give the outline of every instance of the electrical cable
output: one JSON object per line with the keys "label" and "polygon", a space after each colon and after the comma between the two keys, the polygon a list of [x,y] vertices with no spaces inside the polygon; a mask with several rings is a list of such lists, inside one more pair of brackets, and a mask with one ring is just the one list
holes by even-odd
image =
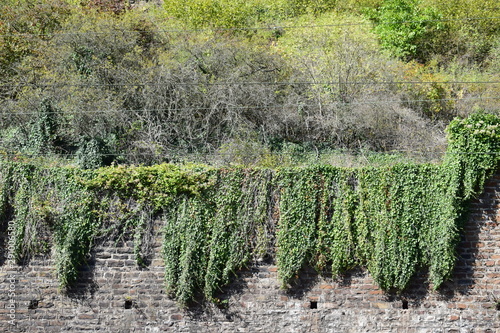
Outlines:
{"label": "electrical cable", "polygon": [[[328,28],[331,27],[345,27],[370,25],[375,23],[368,21],[366,22],[329,24],[321,25],[305,25],[289,26],[273,25],[265,27],[260,26],[244,27],[218,27],[210,28],[188,29],[169,29],[147,30],[121,30],[101,32],[96,31],[74,32],[59,32],[39,34],[33,33],[20,33],[0,34],[0,36],[13,37],[25,36],[46,37],[64,35],[96,35],[119,34],[161,33],[181,33],[219,31],[241,31],[264,30],[277,30],[300,29]],[[378,25],[388,25],[414,23],[443,22],[460,22],[471,21],[494,20],[500,19],[500,17],[495,16],[493,17],[483,17],[461,18],[418,20],[410,20],[383,22],[377,22]]]}
{"label": "electrical cable", "polygon": [[16,88],[25,87],[46,88],[50,88],[54,87],[58,88],[67,87],[142,87],[171,85],[180,86],[224,86],[247,85],[280,85],[284,86],[305,85],[323,85],[327,86],[352,85],[408,85],[431,84],[500,84],[500,81],[380,81],[362,82],[358,81],[348,82],[340,82],[336,81],[324,82],[300,81],[295,82],[291,81],[265,82],[248,81],[246,82],[221,82],[209,83],[181,82],[149,83],[145,82],[141,83],[93,84],[70,84],[66,83],[56,84],[46,84],[24,83],[13,85],[0,85],[0,88]]}
{"label": "electrical cable", "polygon": [[[198,107],[194,106],[178,108],[160,108],[150,109],[146,108],[142,109],[119,109],[97,110],[74,110],[70,111],[56,110],[43,113],[46,114],[95,114],[113,112],[126,113],[124,112],[136,113],[159,112],[170,111],[175,112],[179,111],[196,110],[200,111],[207,110],[225,109],[236,110],[244,110],[275,109],[295,107],[314,107],[319,105],[317,104],[281,104],[279,105],[245,106],[233,106],[223,105],[211,107]],[[366,101],[342,102],[320,104],[323,107],[332,107],[346,105],[363,105],[386,104],[398,103],[401,104],[407,104],[429,102],[461,101],[494,100],[500,100],[500,97],[466,97],[460,98],[435,99],[422,99],[406,100],[402,99],[396,100]],[[18,112],[0,112],[0,115],[31,115],[40,114],[40,111]]]}

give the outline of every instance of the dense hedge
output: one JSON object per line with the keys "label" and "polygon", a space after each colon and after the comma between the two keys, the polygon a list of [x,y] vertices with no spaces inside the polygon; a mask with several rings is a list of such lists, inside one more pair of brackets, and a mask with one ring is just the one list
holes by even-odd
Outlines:
{"label": "dense hedge", "polygon": [[480,192],[485,179],[498,167],[500,118],[485,114],[475,114],[466,119],[453,121],[448,128],[449,148],[441,165],[421,164],[400,164],[384,167],[343,168],[321,165],[299,168],[276,169],[212,168],[207,166],[163,164],[149,167],[119,166],[88,170],[66,167],[43,167],[24,162],[3,160],[0,164],[0,205],[3,230],[9,234],[9,244],[14,243],[8,256],[21,263],[34,254],[49,251],[53,248],[61,287],[66,288],[77,278],[78,270],[98,239],[133,237],[138,265],[148,265],[148,238],[155,220],[163,220],[166,289],[184,306],[200,295],[217,302],[214,295],[241,267],[266,257],[275,257],[283,287],[289,286],[305,264],[313,265],[320,273],[329,268],[334,276],[356,266],[366,267],[383,290],[403,290],[418,269],[429,269],[429,281],[437,288],[450,276],[456,259],[455,249],[461,229],[460,221],[466,211],[468,201]]}

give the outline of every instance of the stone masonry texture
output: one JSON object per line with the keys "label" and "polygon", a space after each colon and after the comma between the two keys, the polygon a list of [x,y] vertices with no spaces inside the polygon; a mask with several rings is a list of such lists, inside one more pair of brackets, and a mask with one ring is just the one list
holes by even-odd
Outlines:
{"label": "stone masonry texture", "polygon": [[212,304],[200,304],[183,310],[164,293],[163,262],[161,255],[161,226],[156,226],[156,238],[152,243],[152,259],[147,268],[139,269],[134,259],[132,242],[99,244],[94,250],[88,264],[81,273],[77,284],[66,295],[60,292],[54,274],[54,263],[50,256],[32,258],[26,265],[9,267],[3,259],[0,271],[0,332],[232,332],[390,332],[419,333],[430,332],[457,333],[463,332],[500,333],[500,174],[496,174],[486,185],[484,193],[472,203],[471,212],[458,248],[458,260],[452,279],[436,292],[428,285],[425,273],[416,276],[408,289],[400,294],[384,293],[374,283],[370,276],[362,269],[349,272],[339,279],[318,276],[312,269],[304,268],[297,285],[287,291],[279,288],[276,266],[272,263],[257,263],[238,273],[233,282],[221,292],[220,298],[226,301],[224,306],[218,307]]}

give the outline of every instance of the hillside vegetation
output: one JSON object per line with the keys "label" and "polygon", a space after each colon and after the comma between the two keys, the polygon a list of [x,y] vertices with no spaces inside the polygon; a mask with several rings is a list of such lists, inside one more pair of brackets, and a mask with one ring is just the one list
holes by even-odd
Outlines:
{"label": "hillside vegetation", "polygon": [[481,192],[484,182],[499,165],[500,11],[497,1],[393,0],[249,0],[166,0],[160,3],[111,0],[4,0],[0,5],[0,158],[0,262],[25,264],[35,256],[52,256],[62,291],[77,281],[79,270],[88,263],[94,246],[106,241],[133,243],[138,267],[147,268],[152,258],[152,237],[162,236],[166,291],[184,307],[203,297],[225,307],[218,294],[240,268],[265,259],[276,263],[283,288],[293,285],[301,269],[307,265],[336,277],[354,267],[366,268],[383,290],[400,292],[418,271],[427,271],[430,284],[435,290],[452,275],[462,224],[470,200]]}
{"label": "hillside vegetation", "polygon": [[233,164],[271,166],[306,164],[310,162],[334,163],[339,160],[351,164],[378,159],[372,152],[396,153],[400,156],[427,161],[439,159],[446,146],[444,129],[451,119],[482,109],[489,113],[499,113],[500,69],[500,7],[495,0],[367,0],[360,1],[310,0],[201,0],[128,3],[120,0],[5,0],[0,5],[0,150],[8,158],[41,157],[46,160],[92,168],[113,163],[128,164],[154,164],[164,162],[200,161],[216,165]]}

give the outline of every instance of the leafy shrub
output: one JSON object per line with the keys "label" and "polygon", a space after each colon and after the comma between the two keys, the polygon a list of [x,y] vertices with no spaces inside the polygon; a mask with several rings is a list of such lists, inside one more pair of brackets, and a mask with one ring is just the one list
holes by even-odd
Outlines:
{"label": "leafy shrub", "polygon": [[419,6],[419,0],[384,0],[380,7],[370,13],[371,19],[374,20],[375,26],[374,31],[379,36],[382,47],[388,49],[392,54],[405,60],[409,60],[414,59],[423,62],[429,59],[434,52],[433,45],[434,36],[443,28],[443,24],[439,21],[444,16],[434,8],[430,7],[423,7]]}
{"label": "leafy shrub", "polygon": [[199,0],[186,2],[175,0],[166,0],[163,5],[167,13],[182,20],[191,26],[197,28],[207,27],[220,28],[244,28],[254,26],[258,20],[263,18],[262,16],[267,14],[272,6],[265,1],[256,0],[252,1],[244,1],[240,0],[236,1],[220,0]]}
{"label": "leafy shrub", "polygon": [[212,28],[235,29],[241,29],[248,34],[253,34],[252,29],[247,28],[259,27],[263,24],[274,24],[286,19],[306,14],[318,15],[333,10],[336,6],[337,2],[333,0],[280,0],[276,1],[258,0],[244,1],[240,0],[236,1],[220,0],[203,0],[189,1],[188,3],[177,0],[166,0],[163,5],[167,13],[183,21],[192,27],[199,28]]}
{"label": "leafy shrub", "polygon": [[116,14],[122,14],[125,10],[129,9],[129,2],[124,0],[87,0],[80,3],[83,5],[90,8],[94,8],[100,11],[109,12]]}
{"label": "leafy shrub", "polygon": [[[493,55],[492,48],[499,36],[500,30],[498,22],[498,18],[500,13],[500,8],[496,0],[466,0],[458,2],[443,0],[422,0],[422,6],[431,7],[436,8],[449,21],[443,22],[446,28],[442,32],[442,37],[438,40],[436,52],[446,61],[457,61],[463,66],[482,65],[487,57]],[[432,40],[433,44],[437,41]]]}
{"label": "leafy shrub", "polygon": [[431,65],[425,66],[415,62],[410,62],[405,67],[405,80],[412,82],[424,82],[421,84],[416,84],[409,86],[404,86],[400,88],[405,92],[406,96],[402,98],[408,100],[406,105],[420,113],[420,114],[433,120],[440,119],[449,121],[455,117],[456,104],[453,98],[453,88],[457,89],[450,84],[444,83],[449,79],[447,75],[435,71]]}
{"label": "leafy shrub", "polygon": [[57,112],[53,107],[50,101],[46,100],[43,100],[39,110],[34,121],[28,138],[27,149],[30,153],[37,154],[46,154],[55,148],[57,138],[58,128]]}
{"label": "leafy shrub", "polygon": [[93,138],[92,139],[84,140],[81,143],[76,153],[76,162],[79,167],[83,169],[90,169],[97,168],[103,166],[106,155],[106,151],[104,149],[102,141],[99,141]]}
{"label": "leafy shrub", "polygon": [[41,1],[24,0],[20,1],[13,1],[8,0],[0,2],[0,81],[2,85],[0,88],[0,96],[2,99],[6,97],[15,97],[18,91],[14,86],[20,82],[19,74],[24,72],[24,68],[19,68],[21,63],[27,56],[37,54],[45,45],[46,41],[50,39],[52,33],[58,30],[62,26],[65,19],[71,15],[71,7],[62,0],[50,1],[45,0]]}

